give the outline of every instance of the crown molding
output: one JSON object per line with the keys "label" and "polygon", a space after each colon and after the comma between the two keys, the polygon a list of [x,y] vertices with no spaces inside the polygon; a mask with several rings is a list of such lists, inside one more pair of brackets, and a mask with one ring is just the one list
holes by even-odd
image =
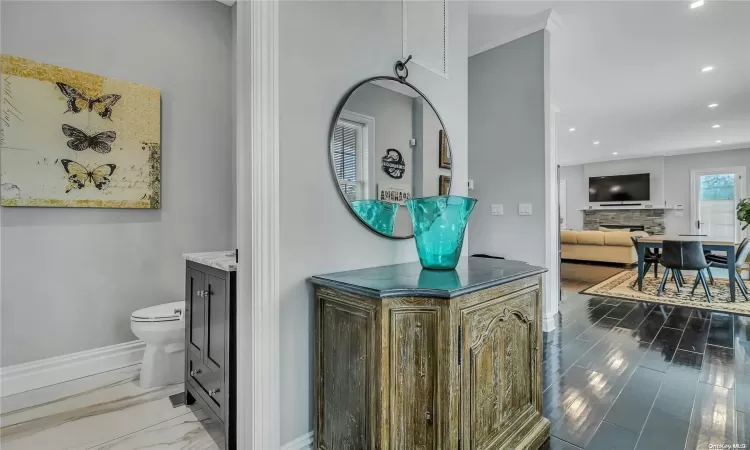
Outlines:
{"label": "crown molding", "polygon": [[473,56],[492,49],[499,46],[542,30],[546,30],[552,33],[556,32],[562,28],[562,22],[560,16],[552,9],[548,9],[533,16],[530,24],[519,28],[514,29],[500,35],[486,43],[480,46],[474,50],[470,49],[469,53],[469,57]]}

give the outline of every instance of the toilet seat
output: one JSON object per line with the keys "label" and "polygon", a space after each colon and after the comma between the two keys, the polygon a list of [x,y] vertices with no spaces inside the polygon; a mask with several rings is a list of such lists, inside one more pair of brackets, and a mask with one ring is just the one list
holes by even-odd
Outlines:
{"label": "toilet seat", "polygon": [[132,313],[131,318],[131,322],[164,322],[177,321],[182,319],[184,311],[185,302],[183,301],[158,305],[141,309]]}

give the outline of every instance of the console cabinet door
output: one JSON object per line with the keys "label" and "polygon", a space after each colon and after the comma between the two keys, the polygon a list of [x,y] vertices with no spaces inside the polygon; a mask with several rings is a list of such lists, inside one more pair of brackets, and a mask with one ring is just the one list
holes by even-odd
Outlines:
{"label": "console cabinet door", "polygon": [[473,306],[461,311],[461,336],[462,342],[460,436],[463,449],[482,450],[514,448],[512,444],[523,432],[522,428],[533,416],[538,415],[539,401],[536,394],[538,381],[537,362],[537,334],[535,313],[538,291],[529,289]]}
{"label": "console cabinet door", "polygon": [[199,359],[203,359],[204,347],[206,334],[206,309],[204,292],[206,289],[206,275],[202,272],[192,269],[188,269],[186,292],[186,326],[187,344],[188,350],[198,357]]}
{"label": "console cabinet door", "polygon": [[206,311],[207,315],[205,319],[207,329],[206,336],[206,343],[204,349],[204,364],[213,370],[218,371],[222,370],[224,366],[226,343],[226,328],[228,320],[227,315],[227,296],[225,280],[220,278],[208,275],[206,291],[209,293],[205,299],[206,303]]}

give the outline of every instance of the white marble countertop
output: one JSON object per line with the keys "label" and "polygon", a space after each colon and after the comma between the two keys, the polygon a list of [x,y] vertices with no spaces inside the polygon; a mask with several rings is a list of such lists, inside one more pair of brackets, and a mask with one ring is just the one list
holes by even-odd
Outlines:
{"label": "white marble countertop", "polygon": [[188,261],[191,261],[226,271],[236,271],[238,265],[236,262],[235,251],[218,251],[216,252],[190,253],[183,253],[183,257]]}

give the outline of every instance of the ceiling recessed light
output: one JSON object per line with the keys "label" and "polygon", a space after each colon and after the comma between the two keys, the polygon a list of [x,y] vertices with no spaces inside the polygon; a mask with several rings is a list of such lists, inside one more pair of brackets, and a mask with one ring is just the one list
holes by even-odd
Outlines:
{"label": "ceiling recessed light", "polygon": [[722,143],[722,140],[716,140],[717,145],[718,144]]}
{"label": "ceiling recessed light", "polygon": [[611,154],[616,155],[618,154],[618,152],[614,152]]}
{"label": "ceiling recessed light", "polygon": [[598,145],[601,143],[598,141],[594,141],[593,143],[594,145]]}
{"label": "ceiling recessed light", "polygon": [[719,106],[718,103],[711,103],[713,104],[709,104],[708,107],[710,108],[714,108],[718,106]]}
{"label": "ceiling recessed light", "polygon": [[704,0],[699,0],[694,2],[693,1],[690,5],[690,8],[693,9],[704,5]]}
{"label": "ceiling recessed light", "polygon": [[717,128],[720,128],[720,125],[718,124],[716,124],[711,127],[715,129]]}
{"label": "ceiling recessed light", "polygon": [[570,133],[571,132],[575,132],[577,130],[574,128],[569,128]]}
{"label": "ceiling recessed light", "polygon": [[701,72],[709,72],[713,70],[715,68],[712,66],[706,66],[701,69]]}

